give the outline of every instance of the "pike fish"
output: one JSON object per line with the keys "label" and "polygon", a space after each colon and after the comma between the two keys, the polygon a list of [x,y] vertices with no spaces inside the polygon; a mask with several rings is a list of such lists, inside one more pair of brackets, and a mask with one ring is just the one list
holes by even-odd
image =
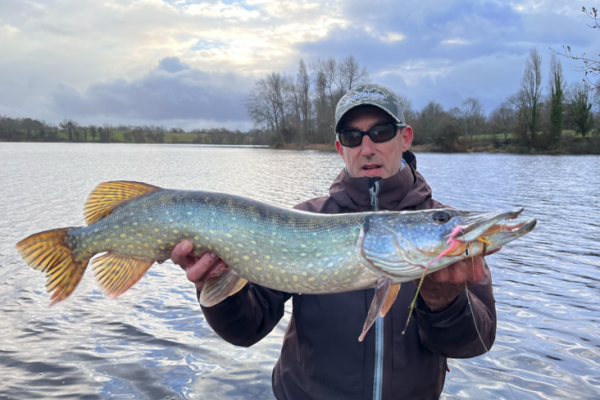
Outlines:
{"label": "pike fish", "polygon": [[154,262],[168,259],[174,247],[185,238],[193,242],[195,257],[212,251],[231,267],[208,279],[199,299],[203,306],[212,306],[238,291],[249,281],[284,292],[310,294],[334,293],[378,287],[359,341],[363,338],[378,315],[385,315],[396,298],[401,283],[422,277],[463,259],[497,251],[502,246],[530,232],[536,224],[536,219],[515,220],[523,209],[486,212],[449,209],[403,212],[369,212],[346,214],[318,214],[281,207],[238,196],[210,192],[170,190],[139,182],[114,181],[99,184],[90,194],[84,207],[86,226],[55,229],[34,234],[20,241],[16,246],[22,257],[32,268],[46,273],[46,290],[52,292],[51,306],[69,297],[78,285],[90,261],[95,278],[108,297],[116,298],[137,283]]}

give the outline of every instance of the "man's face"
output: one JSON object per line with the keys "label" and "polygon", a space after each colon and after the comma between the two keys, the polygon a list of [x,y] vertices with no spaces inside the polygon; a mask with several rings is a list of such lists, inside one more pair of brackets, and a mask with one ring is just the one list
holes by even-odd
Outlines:
{"label": "man's face", "polygon": [[[385,179],[397,173],[401,165],[402,153],[408,150],[412,141],[413,135],[412,128],[408,126],[399,131],[394,138],[388,141],[374,144],[368,136],[363,137],[362,144],[356,147],[344,147],[336,139],[336,149],[344,161],[348,172],[351,177],[369,177],[378,176]],[[354,129],[362,131],[366,131],[376,126],[394,123],[390,116],[382,110],[376,107],[360,107],[350,111],[343,117],[340,132]]]}

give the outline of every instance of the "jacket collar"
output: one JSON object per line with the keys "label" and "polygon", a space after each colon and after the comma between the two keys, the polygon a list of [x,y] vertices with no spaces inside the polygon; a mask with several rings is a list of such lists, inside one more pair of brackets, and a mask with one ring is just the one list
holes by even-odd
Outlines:
{"label": "jacket collar", "polygon": [[[431,190],[425,180],[416,170],[416,159],[412,152],[405,152],[403,156],[408,165],[393,176],[379,180],[380,191],[379,196],[379,202],[381,210],[401,210],[413,207],[421,203],[426,199],[431,197]],[[344,168],[335,180],[330,188],[330,194],[334,201],[344,208],[354,211],[371,211],[371,206],[369,191],[369,177],[354,178],[349,176]]]}

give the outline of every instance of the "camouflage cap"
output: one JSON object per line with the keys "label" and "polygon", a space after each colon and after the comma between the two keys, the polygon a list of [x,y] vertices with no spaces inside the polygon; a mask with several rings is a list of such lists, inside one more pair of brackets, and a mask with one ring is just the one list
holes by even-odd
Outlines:
{"label": "camouflage cap", "polygon": [[338,131],[340,121],[345,114],[352,109],[358,106],[370,105],[380,108],[389,114],[398,124],[405,124],[403,112],[400,108],[398,102],[396,95],[392,90],[384,86],[372,83],[364,83],[351,88],[340,100],[337,105],[335,113],[335,131]]}

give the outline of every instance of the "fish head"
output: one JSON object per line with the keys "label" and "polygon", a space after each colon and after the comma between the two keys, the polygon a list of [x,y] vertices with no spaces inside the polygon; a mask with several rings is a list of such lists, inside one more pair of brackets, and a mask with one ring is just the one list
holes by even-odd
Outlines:
{"label": "fish head", "polygon": [[521,237],[531,231],[536,226],[536,219],[519,219],[523,208],[495,211],[468,211],[446,208],[411,212],[385,212],[372,214],[365,222],[358,244],[364,257],[368,260],[374,269],[392,277],[409,280],[419,278],[426,268],[429,274],[458,261],[475,256],[490,254],[499,250],[503,245]]}

